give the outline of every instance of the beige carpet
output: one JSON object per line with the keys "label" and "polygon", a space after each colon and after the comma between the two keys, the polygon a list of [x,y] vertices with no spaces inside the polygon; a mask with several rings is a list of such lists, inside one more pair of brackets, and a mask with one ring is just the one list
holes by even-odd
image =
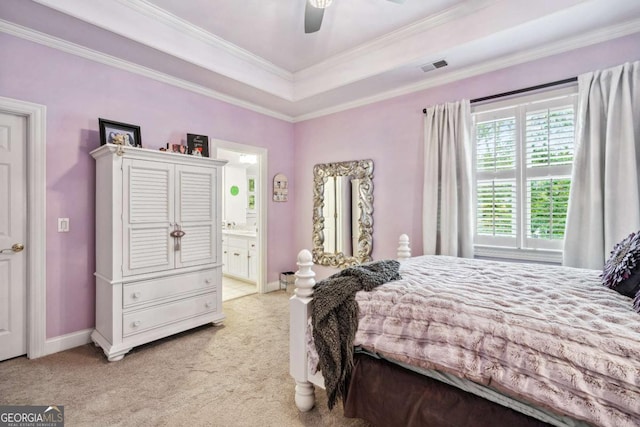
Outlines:
{"label": "beige carpet", "polygon": [[109,363],[100,349],[91,344],[31,361],[23,357],[0,362],[0,404],[64,405],[67,426],[366,426],[365,421],[343,418],[341,405],[328,412],[324,390],[316,389],[317,406],[309,413],[300,413],[294,405],[294,382],[288,374],[288,295],[281,291],[263,295],[253,295],[225,302],[224,311],[227,317],[222,327],[206,326],[133,349],[119,362]]}

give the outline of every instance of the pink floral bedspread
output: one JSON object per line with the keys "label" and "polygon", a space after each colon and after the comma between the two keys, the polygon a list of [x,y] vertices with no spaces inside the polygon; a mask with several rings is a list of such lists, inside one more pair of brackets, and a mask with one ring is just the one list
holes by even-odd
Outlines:
{"label": "pink floral bedspread", "polygon": [[373,292],[359,292],[356,296],[360,309],[360,321],[355,344],[395,360],[424,368],[444,371],[494,388],[506,394],[595,425],[616,427],[640,425],[640,315],[633,310],[631,300],[599,284],[598,271],[532,264],[505,263],[437,256],[423,256],[404,261],[400,271],[403,279],[380,286]]}

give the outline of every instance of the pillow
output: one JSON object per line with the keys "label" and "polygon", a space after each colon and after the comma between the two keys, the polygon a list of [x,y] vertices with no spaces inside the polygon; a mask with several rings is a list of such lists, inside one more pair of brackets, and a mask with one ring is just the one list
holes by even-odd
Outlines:
{"label": "pillow", "polygon": [[634,301],[634,308],[636,312],[640,313],[640,289],[636,294]]}
{"label": "pillow", "polygon": [[618,292],[623,295],[634,298],[640,289],[640,231],[631,234],[620,242],[615,245],[608,260],[605,263],[601,277],[604,285]]}

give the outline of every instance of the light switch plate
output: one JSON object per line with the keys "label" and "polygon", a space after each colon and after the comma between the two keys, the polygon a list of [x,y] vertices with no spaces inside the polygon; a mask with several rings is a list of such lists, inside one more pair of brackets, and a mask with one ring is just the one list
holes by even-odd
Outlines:
{"label": "light switch plate", "polygon": [[58,218],[58,232],[69,232],[70,227],[69,224],[69,218]]}

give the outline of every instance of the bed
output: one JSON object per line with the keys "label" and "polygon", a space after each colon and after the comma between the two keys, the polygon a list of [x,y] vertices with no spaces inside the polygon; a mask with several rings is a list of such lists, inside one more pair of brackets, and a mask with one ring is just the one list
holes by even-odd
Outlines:
{"label": "bed", "polygon": [[[547,425],[568,426],[595,425],[616,427],[640,425],[640,315],[633,310],[632,300],[601,285],[598,271],[546,265],[510,263],[434,256],[411,257],[407,235],[402,235],[398,250],[401,279],[380,286],[370,292],[358,292],[359,322],[353,345],[357,348],[356,363],[345,403],[345,415],[368,419],[379,425],[406,425],[411,418],[416,426],[430,419],[429,425],[440,425],[435,419],[443,419],[442,425],[464,425],[463,421],[452,422],[450,416],[443,417],[438,411],[477,414],[466,421],[470,425],[480,425],[480,419],[491,425]],[[295,403],[301,411],[309,411],[315,404],[314,386],[325,387],[322,373],[313,371],[313,353],[308,328],[315,282],[311,253],[303,249],[299,255],[295,294],[290,301],[290,373],[296,382]],[[397,400],[408,404],[385,405],[385,413],[375,414],[375,408],[394,398],[405,388],[407,393]],[[434,418],[415,418],[416,407]],[[508,421],[513,412],[525,418]],[[397,408],[400,412],[389,415],[389,407]],[[432,408],[424,409],[430,402],[439,402]]]}

